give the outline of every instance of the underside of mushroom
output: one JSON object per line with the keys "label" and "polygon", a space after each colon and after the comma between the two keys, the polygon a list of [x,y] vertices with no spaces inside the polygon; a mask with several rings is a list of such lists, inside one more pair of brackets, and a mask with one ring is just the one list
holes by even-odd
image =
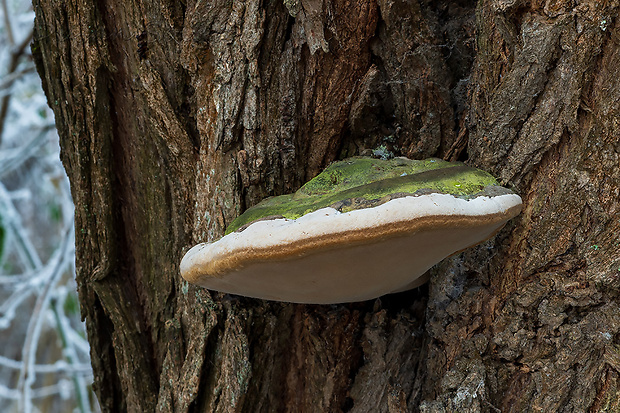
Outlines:
{"label": "underside of mushroom", "polygon": [[386,161],[368,158],[352,158],[333,164],[294,194],[271,198],[250,209],[231,224],[226,235],[216,242],[199,244],[188,251],[181,263],[181,274],[188,281],[217,291],[270,300],[303,303],[328,304],[366,300],[416,287],[426,281],[424,275],[429,268],[446,257],[488,239],[521,211],[521,198],[504,187],[500,187],[488,173],[463,165],[436,160],[414,161],[402,158]]}

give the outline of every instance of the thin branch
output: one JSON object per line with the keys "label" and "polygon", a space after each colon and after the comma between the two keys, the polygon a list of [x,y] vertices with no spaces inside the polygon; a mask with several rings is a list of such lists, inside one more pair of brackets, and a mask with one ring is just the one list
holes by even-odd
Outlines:
{"label": "thin branch", "polygon": [[[63,250],[64,244],[56,249],[44,266],[37,266],[32,270],[21,276],[14,276],[22,282],[14,284],[16,287],[9,297],[0,305],[0,330],[8,328],[14,317],[17,309],[24,300],[36,292],[40,285],[53,276],[53,270],[57,267],[59,262],[66,261],[70,261],[73,257],[73,244],[70,250]],[[6,276],[0,276],[0,284],[3,281],[8,281]],[[69,254],[70,258],[65,257]],[[29,274],[29,278],[25,277]]]}
{"label": "thin branch", "polygon": [[13,47],[15,43],[14,39],[12,26],[10,14],[8,8],[7,2],[6,0],[2,0],[2,5],[4,17],[4,23],[7,34],[7,39],[10,47]]}
{"label": "thin branch", "polygon": [[[45,318],[45,310],[50,306],[52,288],[56,285],[62,274],[65,266],[67,262],[66,258],[68,254],[60,254],[64,258],[59,261],[45,285],[35,304],[28,326],[22,353],[23,368],[21,369],[17,389],[20,393],[20,397],[18,405],[18,410],[25,413],[30,413],[32,410],[32,385],[34,382],[35,374],[34,369],[36,353],[41,329]],[[62,251],[71,248],[73,240],[73,224],[66,229],[63,239]]]}
{"label": "thin branch", "polygon": [[21,219],[14,206],[3,184],[0,181],[0,205],[2,208],[5,225],[11,230],[16,240],[15,245],[18,249],[17,250],[28,270],[34,270],[43,266],[40,258],[34,247],[26,234],[24,234],[23,226],[21,224]]}
{"label": "thin branch", "polygon": [[38,135],[29,142],[18,149],[10,156],[6,157],[2,156],[3,151],[0,151],[0,178],[7,173],[13,171],[33,156],[39,148],[45,144],[47,140],[47,133],[55,129],[55,125],[51,124],[43,127]]}
{"label": "thin branch", "polygon": [[[84,376],[92,376],[92,366],[88,363],[79,363],[70,365],[65,360],[60,360],[52,364],[46,364],[34,365],[33,371],[37,373],[61,373],[78,374]],[[0,355],[0,366],[15,370],[21,370],[23,367],[23,362],[11,359]]]}
{"label": "thin branch", "polygon": [[15,72],[9,75],[4,76],[4,77],[0,83],[0,89],[9,89],[13,84],[17,80],[23,76],[27,74],[35,72],[36,68],[34,65],[29,65],[29,66],[21,70]]}
{"label": "thin branch", "polygon": [[15,316],[16,310],[22,302],[32,295],[33,291],[33,286],[26,284],[22,284],[17,291],[13,292],[8,299],[4,300],[3,304],[0,307],[0,330],[3,330],[9,327]]}
{"label": "thin branch", "polygon": [[[10,75],[16,71],[20,59],[28,46],[32,40],[33,32],[34,28],[31,28],[27,36],[23,39],[21,43],[14,47],[11,53],[11,59],[8,66],[7,75]],[[2,139],[11,96],[10,94],[3,96],[0,102],[0,146],[2,143]]]}
{"label": "thin branch", "polygon": [[[66,392],[66,386],[59,384],[47,386],[32,389],[31,395],[32,399],[36,399],[43,398],[56,395],[61,394]],[[0,399],[19,400],[20,396],[19,392],[15,389],[11,389],[1,384],[0,385]]]}
{"label": "thin branch", "polygon": [[[63,353],[68,363],[71,365],[79,364],[77,353],[73,344],[68,337],[68,332],[70,329],[65,316],[61,308],[62,304],[64,304],[53,298],[51,304],[57,326],[57,330],[61,339],[63,349]],[[78,407],[81,413],[85,413],[90,412],[90,408],[88,404],[88,390],[83,377],[77,374],[72,374],[72,381],[74,386]]]}

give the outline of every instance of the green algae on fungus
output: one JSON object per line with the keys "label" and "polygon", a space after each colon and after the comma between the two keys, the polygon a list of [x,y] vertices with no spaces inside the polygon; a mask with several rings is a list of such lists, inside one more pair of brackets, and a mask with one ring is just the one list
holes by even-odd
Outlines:
{"label": "green algae on fungus", "polygon": [[425,272],[443,258],[488,239],[521,211],[521,197],[503,188],[487,173],[461,164],[449,163],[434,159],[419,161],[403,159],[381,160],[366,158],[352,158],[333,164],[294,194],[271,198],[250,209],[229,227],[229,233],[217,241],[196,245],[187,252],[181,261],[180,272],[187,281],[217,291],[264,299],[301,303],[328,304],[366,300],[416,287],[426,281]]}
{"label": "green algae on fungus", "polygon": [[348,212],[356,209],[374,207],[397,197],[426,194],[432,192],[449,194],[465,199],[479,196],[488,186],[496,186],[503,189],[491,175],[478,169],[467,166],[461,163],[453,163],[434,158],[423,160],[411,160],[404,158],[396,158],[385,160],[363,157],[354,157],[333,163],[322,172],[299,189],[296,193],[268,198],[246,211],[228,226],[226,234],[233,232],[257,220],[274,217],[296,219],[308,213],[327,207],[332,207],[341,212]]}

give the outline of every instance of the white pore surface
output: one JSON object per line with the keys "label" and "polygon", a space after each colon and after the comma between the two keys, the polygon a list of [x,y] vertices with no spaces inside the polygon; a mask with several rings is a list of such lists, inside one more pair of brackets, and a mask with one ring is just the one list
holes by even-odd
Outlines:
{"label": "white pore surface", "polygon": [[[505,222],[494,222],[478,228],[446,228],[390,237],[379,242],[367,244],[344,245],[340,248],[316,251],[290,258],[255,262],[224,275],[206,276],[195,282],[209,289],[258,298],[301,303],[334,303],[366,300],[416,285],[415,281],[440,260],[456,252],[478,243],[492,235]],[[375,207],[341,213],[331,208],[324,208],[294,220],[280,219],[256,222],[241,232],[228,234],[217,242],[197,245],[187,252],[181,263],[181,274],[189,274],[208,264],[241,251],[277,247],[305,239],[339,234],[346,231],[370,229],[427,216],[481,216],[502,213],[522,203],[518,195],[510,194],[493,197],[478,197],[467,201],[450,195],[433,193],[428,195],[398,198]]]}

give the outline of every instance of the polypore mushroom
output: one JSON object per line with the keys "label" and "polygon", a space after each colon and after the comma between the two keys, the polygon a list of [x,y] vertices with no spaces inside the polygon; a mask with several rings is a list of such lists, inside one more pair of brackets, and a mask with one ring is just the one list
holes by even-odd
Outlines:
{"label": "polypore mushroom", "polygon": [[435,159],[417,161],[400,158],[385,160],[357,157],[334,163],[294,194],[270,198],[251,208],[231,223],[225,236],[215,242],[199,244],[188,251],[181,262],[181,274],[188,281],[213,290],[252,297],[279,301],[322,304],[361,301],[416,287],[426,281],[424,275],[429,268],[446,257],[490,238],[521,210],[521,197],[498,185],[494,178],[486,172],[457,163],[451,163]]}

